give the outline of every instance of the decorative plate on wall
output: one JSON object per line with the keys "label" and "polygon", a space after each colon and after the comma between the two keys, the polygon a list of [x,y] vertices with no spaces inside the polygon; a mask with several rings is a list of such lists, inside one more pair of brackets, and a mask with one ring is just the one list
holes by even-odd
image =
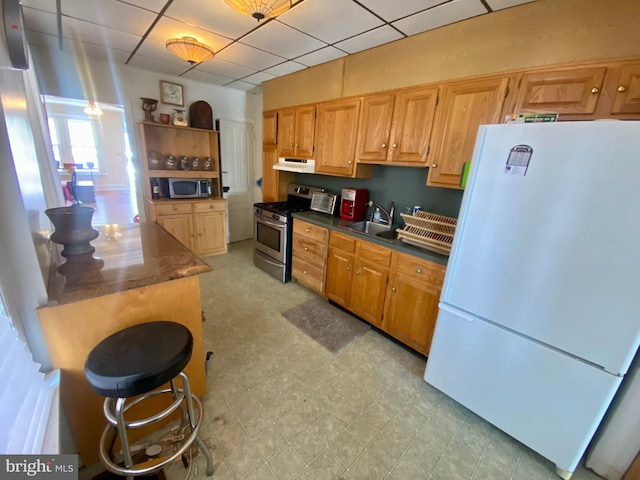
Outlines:
{"label": "decorative plate on wall", "polygon": [[206,101],[197,101],[192,103],[189,110],[189,115],[191,127],[194,128],[213,130],[212,108]]}

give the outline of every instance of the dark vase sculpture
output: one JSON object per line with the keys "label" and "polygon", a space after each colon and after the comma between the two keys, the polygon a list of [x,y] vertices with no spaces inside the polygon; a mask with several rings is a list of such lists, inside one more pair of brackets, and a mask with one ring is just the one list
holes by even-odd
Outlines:
{"label": "dark vase sculpture", "polygon": [[45,210],[45,214],[49,217],[54,226],[54,231],[49,237],[52,242],[64,245],[61,254],[68,261],[60,267],[62,268],[70,262],[86,262],[92,259],[92,254],[96,249],[89,243],[99,236],[99,232],[92,227],[91,223],[93,214],[95,209],[91,207],[78,205],[74,205],[66,207],[58,207]]}

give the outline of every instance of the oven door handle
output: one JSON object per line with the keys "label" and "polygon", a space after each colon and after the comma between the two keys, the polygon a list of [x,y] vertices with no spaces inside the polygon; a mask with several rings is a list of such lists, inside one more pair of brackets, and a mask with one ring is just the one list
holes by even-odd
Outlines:
{"label": "oven door handle", "polygon": [[268,221],[263,218],[258,216],[254,216],[256,220],[257,221],[264,224],[280,229],[284,229],[285,225],[286,224],[272,222]]}
{"label": "oven door handle", "polygon": [[260,254],[261,259],[267,263],[274,266],[279,267],[283,266],[282,265],[281,263],[271,260],[265,255],[261,252],[259,251],[256,253]]}

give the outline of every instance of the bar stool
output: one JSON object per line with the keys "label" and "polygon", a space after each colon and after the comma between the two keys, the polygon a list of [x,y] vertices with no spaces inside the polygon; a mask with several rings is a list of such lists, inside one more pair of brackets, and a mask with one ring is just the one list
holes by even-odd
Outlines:
{"label": "bar stool", "polygon": [[[85,363],[85,375],[92,389],[105,398],[103,410],[108,423],[100,439],[99,457],[108,470],[118,475],[133,476],[146,475],[156,472],[181,457],[195,442],[207,459],[207,476],[214,474],[211,454],[198,434],[204,415],[203,407],[199,398],[191,392],[188,376],[183,370],[191,358],[193,338],[189,329],[178,323],[166,321],[155,321],[130,327],[117,332],[101,341],[89,354]],[[144,462],[144,466],[135,467],[126,429],[139,428],[163,420],[180,407],[183,425],[191,432],[174,454],[157,462]],[[173,403],[161,411],[144,419],[125,420],[125,411],[137,404],[155,395],[172,395]],[[124,462],[124,467],[112,461],[112,451],[117,436],[120,440]],[[176,378],[181,379],[182,389],[176,385]],[[160,389],[168,381],[171,388]],[[135,400],[127,401],[132,397],[140,395]]]}

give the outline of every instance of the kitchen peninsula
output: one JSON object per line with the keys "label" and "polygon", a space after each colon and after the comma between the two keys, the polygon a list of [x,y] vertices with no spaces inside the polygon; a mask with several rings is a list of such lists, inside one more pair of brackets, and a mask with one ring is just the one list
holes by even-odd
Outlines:
{"label": "kitchen peninsula", "polygon": [[[103,398],[90,388],[84,377],[84,362],[91,349],[105,337],[130,326],[157,320],[167,320],[177,322],[188,327],[194,338],[192,358],[186,368],[193,392],[200,396],[206,393],[205,365],[199,280],[197,275],[212,270],[210,266],[185,247],[155,222],[125,225],[108,225],[97,227],[101,235],[91,243],[96,248],[94,260],[64,276],[57,272],[58,262],[52,263],[48,287],[49,305],[37,311],[53,367],[62,371],[61,400],[79,453],[85,466],[97,463],[99,439],[106,422],[102,413]],[[132,432],[140,438],[151,430],[137,429]],[[132,408],[133,418],[139,418],[141,413]],[[153,401],[145,403],[148,410]]]}

